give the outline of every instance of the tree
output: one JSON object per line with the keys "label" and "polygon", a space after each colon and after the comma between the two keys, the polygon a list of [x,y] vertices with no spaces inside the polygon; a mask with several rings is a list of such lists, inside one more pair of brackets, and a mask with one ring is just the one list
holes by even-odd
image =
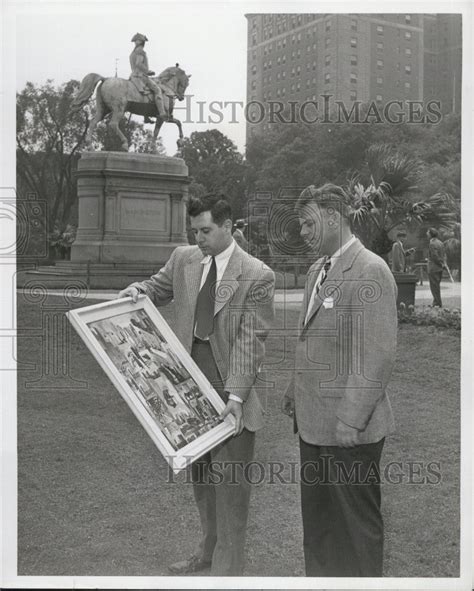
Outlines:
{"label": "tree", "polygon": [[88,116],[83,112],[70,115],[70,108],[74,94],[78,87],[78,82],[73,79],[55,89],[50,79],[43,86],[36,86],[29,82],[22,92],[17,95],[17,171],[20,178],[37,196],[49,206],[49,221],[51,225],[57,220],[62,228],[66,226],[76,198],[75,181],[73,177],[73,171],[77,164],[80,146],[84,140],[88,127]]}
{"label": "tree", "polygon": [[416,183],[420,175],[421,163],[407,155],[399,152],[387,144],[377,144],[370,147],[367,153],[366,169],[360,174],[354,176],[347,185],[346,194],[355,233],[359,236],[366,246],[381,256],[386,257],[391,248],[392,240],[388,237],[391,231],[400,226],[411,228],[422,225],[451,229],[456,219],[456,203],[450,195],[438,192],[424,199],[417,191]]}
{"label": "tree", "polygon": [[193,132],[190,137],[184,139],[181,151],[181,156],[185,161],[189,169],[189,173],[195,184],[204,187],[207,192],[221,192],[226,195],[230,202],[235,216],[241,215],[244,210],[245,202],[245,192],[247,168],[244,162],[243,157],[238,151],[236,145],[226,136],[216,129],[200,132]]}

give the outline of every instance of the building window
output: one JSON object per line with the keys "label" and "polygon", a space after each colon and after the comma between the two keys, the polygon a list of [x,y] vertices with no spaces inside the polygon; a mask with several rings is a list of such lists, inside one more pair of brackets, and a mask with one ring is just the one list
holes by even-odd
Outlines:
{"label": "building window", "polygon": [[254,47],[257,43],[257,39],[255,35],[253,35],[252,38],[252,45],[254,45]]}
{"label": "building window", "polygon": [[315,70],[317,68],[317,64],[316,61],[313,61],[312,65],[312,69]]}
{"label": "building window", "polygon": [[376,30],[377,30],[378,35],[379,34],[383,34],[384,32],[384,27],[382,25],[378,25]]}
{"label": "building window", "polygon": [[251,84],[251,89],[254,90],[256,89],[256,82],[254,79]]}
{"label": "building window", "polygon": [[280,95],[280,89],[277,89],[276,94],[278,98]]}
{"label": "building window", "polygon": [[254,65],[252,67],[252,75],[256,75],[257,71],[257,67],[258,66]]}
{"label": "building window", "polygon": [[301,67],[299,66],[297,66],[296,70],[296,74],[298,77],[301,73]]}
{"label": "building window", "polygon": [[411,57],[412,53],[412,50],[410,48],[406,48],[405,51],[406,56]]}
{"label": "building window", "polygon": [[375,63],[377,63],[377,67],[378,69],[382,69],[384,64],[382,59],[381,61],[380,59]]}
{"label": "building window", "polygon": [[326,84],[330,82],[330,74],[328,73],[325,74],[325,79],[324,79]]}
{"label": "building window", "polygon": [[357,98],[357,92],[355,90],[351,90],[350,93],[350,99],[351,101],[355,101]]}
{"label": "building window", "polygon": [[350,62],[351,66],[357,66],[358,60],[356,55],[351,55],[350,60]]}
{"label": "building window", "polygon": [[298,33],[297,38],[297,42],[300,42],[301,40],[301,33]]}
{"label": "building window", "polygon": [[285,79],[286,77],[286,71],[283,71],[282,74],[282,78]]}
{"label": "building window", "polygon": [[256,53],[255,49],[252,53],[252,59],[255,60],[256,60]]}
{"label": "building window", "polygon": [[351,20],[351,30],[353,31],[357,31],[357,19],[353,18]]}
{"label": "building window", "polygon": [[293,94],[295,90],[295,86],[293,83],[291,86],[291,91]]}
{"label": "building window", "polygon": [[377,96],[376,94],[376,101],[378,102],[382,102],[382,95],[378,94]]}
{"label": "building window", "polygon": [[282,96],[285,96],[286,92],[286,88],[284,86],[282,89]]}
{"label": "building window", "polygon": [[405,73],[407,74],[411,74],[411,67],[410,65],[406,65],[405,68]]}
{"label": "building window", "polygon": [[282,60],[282,64],[285,64],[286,62],[286,55],[283,55]]}
{"label": "building window", "polygon": [[376,82],[377,80],[377,85],[382,85],[383,83],[383,78],[381,77],[377,77]]}
{"label": "building window", "polygon": [[280,57],[278,57],[277,60],[277,65],[280,65],[281,61]]}
{"label": "building window", "polygon": [[296,86],[296,90],[299,91],[301,88],[301,84],[298,82]]}
{"label": "building window", "polygon": [[412,36],[411,33],[412,32],[406,31],[404,37],[405,35],[405,39],[410,40]]}
{"label": "building window", "polygon": [[411,15],[405,15],[405,22],[406,24],[410,24],[411,22]]}
{"label": "building window", "polygon": [[355,38],[351,38],[350,43],[351,47],[355,48],[356,46],[357,48],[357,39]]}
{"label": "building window", "polygon": [[330,38],[328,37],[326,37],[325,42],[325,46],[328,47],[330,43]]}
{"label": "building window", "polygon": [[291,77],[294,77],[295,75],[295,68],[292,68],[291,73]]}
{"label": "building window", "polygon": [[376,47],[377,47],[377,51],[383,51],[384,47],[384,46],[383,42],[377,42]]}
{"label": "building window", "polygon": [[353,83],[357,83],[357,75],[355,73],[351,73],[350,76],[350,82]]}
{"label": "building window", "polygon": [[326,55],[325,58],[325,66],[330,66],[331,61],[331,57],[330,55]]}
{"label": "building window", "polygon": [[405,90],[410,90],[411,88],[411,83],[409,82],[405,82],[404,87],[405,85]]}
{"label": "building window", "polygon": [[331,30],[331,21],[329,20],[330,21],[326,21],[325,26],[325,31],[328,32]]}
{"label": "building window", "polygon": [[309,88],[310,86],[310,80],[307,80],[306,83],[306,87]]}

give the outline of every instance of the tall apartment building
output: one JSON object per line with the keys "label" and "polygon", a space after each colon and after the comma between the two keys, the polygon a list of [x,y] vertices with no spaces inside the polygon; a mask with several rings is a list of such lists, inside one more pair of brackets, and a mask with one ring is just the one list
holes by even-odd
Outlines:
{"label": "tall apartment building", "polygon": [[[330,95],[348,105],[356,99],[365,103],[373,101],[381,105],[392,100],[423,100],[428,93],[431,98],[453,96],[453,91],[449,89],[449,76],[439,79],[440,68],[448,68],[459,62],[459,76],[455,84],[460,86],[460,35],[461,17],[455,15],[387,14],[248,14],[247,101],[295,101],[302,102],[320,99],[320,95]],[[257,125],[248,125],[247,134],[257,131]],[[430,32],[424,38],[426,27]],[[447,101],[444,109],[449,110]],[[439,35],[442,28],[444,36]]]}
{"label": "tall apartment building", "polygon": [[424,100],[436,99],[441,101],[443,113],[461,112],[462,76],[462,21],[460,15],[438,14],[424,15]]}

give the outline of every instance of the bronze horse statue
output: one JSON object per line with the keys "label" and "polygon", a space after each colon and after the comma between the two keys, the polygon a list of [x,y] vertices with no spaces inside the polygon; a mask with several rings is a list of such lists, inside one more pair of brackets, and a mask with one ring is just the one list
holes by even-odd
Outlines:
{"label": "bronze horse statue", "polygon": [[91,149],[92,135],[98,123],[110,114],[109,126],[120,138],[122,142],[121,148],[127,152],[129,148],[126,138],[119,128],[119,123],[125,112],[141,115],[148,117],[152,116],[156,117],[154,132],[154,140],[158,137],[159,132],[164,121],[174,123],[178,128],[179,132],[178,147],[182,146],[183,135],[181,122],[173,116],[173,111],[175,99],[182,101],[191,76],[186,74],[176,63],[176,66],[167,68],[159,76],[152,79],[162,88],[164,106],[167,119],[160,118],[152,95],[139,90],[132,81],[115,77],[107,78],[95,73],[88,73],[82,81],[72,105],[72,112],[76,112],[88,102],[96,87],[96,112],[90,124],[86,137],[86,145]]}

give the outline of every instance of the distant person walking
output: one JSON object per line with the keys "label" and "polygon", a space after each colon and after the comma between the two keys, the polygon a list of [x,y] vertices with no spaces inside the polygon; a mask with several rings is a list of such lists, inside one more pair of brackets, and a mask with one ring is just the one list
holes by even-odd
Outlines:
{"label": "distant person walking", "polygon": [[427,232],[427,236],[429,240],[428,265],[428,274],[431,292],[433,296],[433,307],[442,307],[440,287],[443,269],[446,268],[446,259],[444,245],[438,237],[438,231],[434,228],[429,228]]}
{"label": "distant person walking", "polygon": [[235,225],[235,229],[233,233],[233,237],[235,241],[244,251],[249,252],[249,241],[245,238],[244,231],[248,224],[242,219],[237,219]]}

